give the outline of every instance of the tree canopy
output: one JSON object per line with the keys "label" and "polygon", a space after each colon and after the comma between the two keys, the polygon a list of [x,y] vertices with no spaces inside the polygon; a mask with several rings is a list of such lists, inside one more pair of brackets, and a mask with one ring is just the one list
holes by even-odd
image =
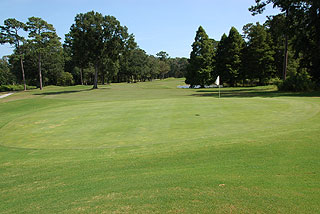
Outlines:
{"label": "tree canopy", "polygon": [[288,37],[292,37],[292,44],[297,56],[302,53],[302,60],[300,60],[300,70],[304,68],[308,70],[314,80],[319,83],[320,81],[320,19],[319,15],[320,7],[320,2],[317,0],[298,0],[294,1],[288,0],[256,0],[256,4],[249,9],[253,15],[264,13],[263,12],[268,4],[272,4],[274,7],[278,8],[285,14],[286,18],[286,23],[284,31],[288,32]]}

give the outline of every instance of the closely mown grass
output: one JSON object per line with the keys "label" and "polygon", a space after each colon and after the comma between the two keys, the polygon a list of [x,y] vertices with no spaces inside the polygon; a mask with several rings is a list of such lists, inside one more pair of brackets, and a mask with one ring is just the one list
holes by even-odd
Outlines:
{"label": "closely mown grass", "polygon": [[245,88],[221,88],[222,98],[218,100],[218,89],[177,89],[176,86],[184,84],[182,79],[168,79],[168,80],[131,84],[115,84],[104,86],[97,90],[91,90],[91,86],[58,87],[50,86],[41,91],[37,89],[25,92],[20,92],[0,100],[0,213],[320,213],[320,188],[319,172],[320,150],[320,96],[319,92],[307,93],[278,93],[273,86]]}

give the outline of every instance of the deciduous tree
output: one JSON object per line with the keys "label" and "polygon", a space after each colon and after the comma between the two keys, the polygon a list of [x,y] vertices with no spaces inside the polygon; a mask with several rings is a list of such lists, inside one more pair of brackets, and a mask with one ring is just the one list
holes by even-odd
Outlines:
{"label": "deciduous tree", "polygon": [[[104,16],[100,13],[92,11],[84,14],[78,14],[75,18],[75,24],[71,25],[69,36],[69,41],[73,55],[77,58],[82,55],[84,58],[85,63],[83,64],[92,63],[95,69],[94,82],[94,89],[98,88],[98,70],[102,68],[109,63],[105,63],[111,60],[114,64],[120,57],[120,55],[124,48],[125,41],[129,36],[126,27],[121,26],[119,21],[115,17],[111,16]],[[81,54],[87,52],[83,55]]]}

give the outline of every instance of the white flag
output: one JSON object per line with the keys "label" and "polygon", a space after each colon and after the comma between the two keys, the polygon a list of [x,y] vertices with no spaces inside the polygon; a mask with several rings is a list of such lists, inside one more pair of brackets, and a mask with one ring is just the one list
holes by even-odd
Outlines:
{"label": "white flag", "polygon": [[219,76],[218,76],[215,82],[216,85],[220,85],[220,80]]}

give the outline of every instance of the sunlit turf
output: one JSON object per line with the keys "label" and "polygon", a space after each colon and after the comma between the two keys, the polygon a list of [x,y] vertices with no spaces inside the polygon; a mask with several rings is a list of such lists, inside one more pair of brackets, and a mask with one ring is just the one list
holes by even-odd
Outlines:
{"label": "sunlit turf", "polygon": [[180,213],[320,213],[320,188],[319,170],[320,154],[320,93],[278,93],[273,86],[246,88],[221,88],[222,98],[218,98],[218,89],[178,89],[177,85],[183,85],[183,79],[169,79],[165,80],[133,84],[114,84],[102,86],[97,90],[91,90],[91,86],[58,87],[52,86],[47,87],[42,91],[36,90],[20,92],[0,100],[0,213]]}

